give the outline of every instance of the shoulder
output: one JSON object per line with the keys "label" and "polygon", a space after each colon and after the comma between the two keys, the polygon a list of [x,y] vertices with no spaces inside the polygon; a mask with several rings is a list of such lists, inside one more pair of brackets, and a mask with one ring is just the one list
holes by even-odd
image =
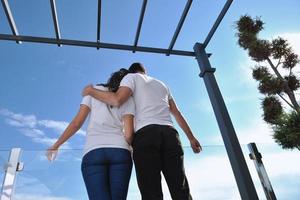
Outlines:
{"label": "shoulder", "polygon": [[162,81],[156,78],[155,78],[148,76],[150,80],[151,79],[154,81],[159,83],[165,87],[168,88],[168,86]]}

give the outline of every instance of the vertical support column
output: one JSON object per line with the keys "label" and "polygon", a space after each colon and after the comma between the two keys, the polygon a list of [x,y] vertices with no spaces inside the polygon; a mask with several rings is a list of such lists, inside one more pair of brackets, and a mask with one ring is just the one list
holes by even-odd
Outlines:
{"label": "vertical support column", "polygon": [[201,72],[200,75],[204,80],[205,85],[213,108],[218,124],[226,149],[231,165],[239,191],[242,200],[259,200],[252,180],[244,157],[237,137],[232,123],[225,104],[214,75],[215,69],[211,67],[208,57],[202,44],[196,42],[194,49],[199,66]]}
{"label": "vertical support column", "polygon": [[262,185],[264,191],[266,196],[267,200],[277,200],[270,181],[264,166],[262,160],[262,156],[258,151],[257,147],[255,143],[250,143],[247,145],[250,152],[249,157],[253,160]]}
{"label": "vertical support column", "polygon": [[20,164],[19,159],[21,155],[21,149],[19,148],[13,148],[10,153],[9,161],[8,162],[5,167],[5,174],[2,188],[0,200],[12,200],[12,196],[14,191],[14,186],[17,173],[17,171],[21,171],[23,168],[23,163],[21,163]]}

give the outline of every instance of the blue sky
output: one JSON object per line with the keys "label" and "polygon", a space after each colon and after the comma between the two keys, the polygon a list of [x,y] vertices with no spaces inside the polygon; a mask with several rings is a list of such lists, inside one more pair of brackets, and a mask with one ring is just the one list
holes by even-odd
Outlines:
{"label": "blue sky", "polygon": [[[204,147],[204,151],[199,155],[193,155],[188,147],[188,142],[181,130],[180,132],[186,155],[186,168],[195,199],[238,199],[238,193],[215,119],[203,81],[198,77],[199,69],[195,59],[181,56],[169,56],[147,53],[133,53],[125,51],[66,46],[58,47],[54,45],[28,43],[18,44],[8,41],[0,41],[0,150],[8,150],[13,147],[20,147],[24,149],[23,158],[26,167],[19,177],[16,190],[18,199],[38,199],[42,196],[51,200],[87,199],[79,169],[82,148],[84,141],[85,127],[65,145],[65,149],[79,149],[72,151],[62,151],[57,162],[50,164],[44,159],[44,151],[59,135],[78,110],[81,99],[80,90],[87,84],[105,82],[112,72],[122,67],[127,67],[133,62],[138,61],[144,63],[149,75],[159,78],[168,84],[179,107]],[[213,53],[209,61],[217,70],[215,74],[226,103],[241,144],[257,141],[265,154],[265,163],[275,190],[279,199],[294,199],[300,195],[296,188],[300,187],[299,152],[284,151],[273,144],[270,130],[261,120],[260,97],[257,91],[255,82],[251,77],[250,67],[254,64],[247,56],[246,52],[238,47],[234,22],[243,14],[261,16],[266,25],[260,37],[273,38],[280,35],[288,39],[297,53],[300,54],[299,0],[262,1],[256,0],[250,1],[242,0],[234,2],[207,48],[207,52]],[[182,0],[149,0],[138,45],[168,48],[186,1]],[[101,36],[101,41],[114,43],[133,44],[142,1],[103,0],[103,10]],[[58,16],[62,38],[94,41],[96,37],[96,18],[97,0],[56,0]],[[55,37],[52,21],[49,1],[29,0],[10,0],[10,5],[20,34],[48,37]],[[191,50],[195,42],[202,42],[220,11],[225,1],[205,1],[195,0],[187,17],[174,49]],[[0,33],[10,34],[9,26],[2,8],[0,6]],[[263,200],[263,194],[251,161],[246,157],[250,169],[260,196]],[[131,187],[129,197],[134,199],[138,194],[136,185]],[[7,158],[7,151],[1,151],[0,164],[4,163]],[[243,144],[243,150],[247,157],[248,150]],[[136,184],[134,174],[131,183]],[[74,183],[69,188],[69,182]]]}

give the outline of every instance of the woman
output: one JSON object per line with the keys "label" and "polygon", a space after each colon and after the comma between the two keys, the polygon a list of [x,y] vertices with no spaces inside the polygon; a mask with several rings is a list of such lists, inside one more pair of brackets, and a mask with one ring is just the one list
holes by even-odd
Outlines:
{"label": "woman", "polygon": [[[85,96],[82,101],[78,113],[57,141],[47,151],[47,157],[50,161],[54,160],[59,147],[74,134],[79,130],[87,117],[89,113],[90,115],[86,136],[86,140],[81,168],[88,195],[90,200],[125,200],[127,195],[130,176],[132,168],[132,163],[130,149],[133,133],[134,102],[131,98],[123,105],[119,107],[113,107],[99,101],[90,96]],[[115,92],[118,89],[121,79],[129,72],[123,68],[112,74],[106,84],[96,85],[97,89]]]}

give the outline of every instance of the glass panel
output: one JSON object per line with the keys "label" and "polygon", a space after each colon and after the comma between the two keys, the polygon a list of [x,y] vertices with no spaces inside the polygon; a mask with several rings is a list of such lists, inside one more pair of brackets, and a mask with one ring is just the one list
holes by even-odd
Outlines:
{"label": "glass panel", "polygon": [[82,200],[87,199],[87,197],[80,172],[81,157],[82,151],[80,150],[61,150],[58,156],[54,162],[49,162],[45,156],[45,151],[23,151],[21,160],[24,162],[24,170],[18,174],[17,183],[16,183],[14,200],[38,200],[43,199],[50,200]]}
{"label": "glass panel", "polygon": [[[23,151],[21,161],[24,162],[24,170],[18,173],[17,181],[16,183],[14,200],[35,200],[39,199],[54,200],[86,200],[88,199],[81,173],[80,166],[81,164],[82,150],[61,150],[55,162],[49,162],[45,157],[45,151]],[[221,199],[240,199],[239,193],[232,171],[226,151],[224,146],[218,145],[214,146],[204,146],[202,154],[194,154],[190,147],[184,147],[185,156],[184,159],[186,175],[187,175],[192,195],[194,199],[216,200]],[[299,189],[300,185],[300,165],[298,152],[294,151],[285,151],[274,145],[258,144],[258,148],[262,155],[264,164],[272,184],[273,188],[278,199],[297,199],[300,195]],[[253,162],[248,156],[249,151],[246,145],[242,145],[242,149],[257,191],[260,199],[266,199]],[[133,200],[140,199],[140,194],[138,188],[134,170],[133,170],[129,188],[128,200]],[[171,200],[165,180],[163,178],[163,187],[164,199]],[[1,158],[7,157],[9,152],[1,152]],[[7,160],[6,158],[1,161],[1,166]],[[289,184],[283,184],[289,182]]]}
{"label": "glass panel", "polygon": [[[224,146],[221,146],[204,146],[203,151],[199,154],[194,154],[190,147],[184,147],[184,162],[186,175],[188,179],[192,197],[196,200],[201,199],[217,200],[222,199],[240,199],[239,194],[227,155]],[[141,199],[137,186],[137,185],[134,171],[131,180],[130,187],[128,197],[129,200],[137,199]],[[167,185],[163,177],[162,180],[162,185],[163,189],[164,199],[171,200]]]}
{"label": "glass panel", "polygon": [[212,200],[229,199],[240,199],[239,194],[231,168],[228,157],[226,153],[225,147],[220,145],[213,146],[203,146],[203,151],[199,154],[193,154],[191,147],[185,147],[185,166],[186,172],[191,190],[191,193],[194,199],[208,199]]}
{"label": "glass panel", "polygon": [[[56,199],[71,200],[81,200],[88,199],[80,170],[82,150],[62,150],[54,162],[50,163],[45,157],[45,151],[23,151],[21,160],[25,165],[23,171],[18,174],[15,193],[14,200]],[[189,147],[184,147],[185,155],[185,168],[191,189],[191,193],[195,199],[201,198],[202,199],[238,198],[239,196],[231,169],[223,146],[212,146],[208,147],[204,147],[204,151],[200,154],[194,154]],[[134,170],[133,169],[128,196],[128,200],[140,199],[140,194],[138,188]],[[171,199],[165,182],[163,179],[163,190],[165,199]]]}

